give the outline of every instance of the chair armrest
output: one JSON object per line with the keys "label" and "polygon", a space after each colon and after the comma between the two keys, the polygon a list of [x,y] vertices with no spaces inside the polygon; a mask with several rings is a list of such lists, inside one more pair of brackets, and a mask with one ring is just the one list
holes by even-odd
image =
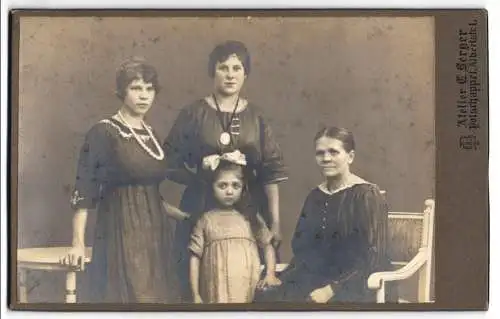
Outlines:
{"label": "chair armrest", "polygon": [[412,260],[407,264],[403,267],[395,271],[379,272],[374,273],[369,276],[367,284],[369,289],[377,290],[381,288],[383,282],[394,281],[398,281],[406,279],[413,275],[426,263],[427,259],[427,253],[426,248],[422,248]]}

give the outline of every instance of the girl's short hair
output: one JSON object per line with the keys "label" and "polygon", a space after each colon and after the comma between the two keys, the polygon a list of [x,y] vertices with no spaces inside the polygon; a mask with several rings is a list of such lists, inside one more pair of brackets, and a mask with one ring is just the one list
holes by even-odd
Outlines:
{"label": "girl's short hair", "polygon": [[117,71],[116,76],[116,95],[123,101],[126,95],[126,91],[129,84],[135,80],[142,79],[144,82],[152,84],[157,94],[160,90],[158,80],[158,76],[156,68],[151,65],[142,57],[134,56],[124,61],[120,66]]}
{"label": "girl's short hair", "polygon": [[250,194],[249,183],[249,176],[252,174],[246,166],[242,166],[225,160],[221,160],[216,170],[210,173],[210,187],[207,200],[209,201],[205,203],[205,207],[209,210],[217,206],[212,187],[214,183],[222,172],[237,171],[240,175],[243,186],[240,199],[233,207],[249,222],[253,233],[258,229],[259,225],[258,217],[260,204],[256,203],[257,198],[253,198]]}
{"label": "girl's short hair", "polygon": [[242,205],[245,206],[248,187],[247,182],[248,182],[246,169],[242,166],[225,160],[221,160],[217,168],[213,171],[208,171],[206,177],[206,186],[208,187],[206,195],[207,195],[205,205],[207,209],[211,209],[217,206],[216,200],[214,196],[213,186],[219,177],[221,173],[231,171],[236,171],[239,175],[242,182],[243,187],[241,197],[239,201],[235,205],[238,210],[242,210]]}

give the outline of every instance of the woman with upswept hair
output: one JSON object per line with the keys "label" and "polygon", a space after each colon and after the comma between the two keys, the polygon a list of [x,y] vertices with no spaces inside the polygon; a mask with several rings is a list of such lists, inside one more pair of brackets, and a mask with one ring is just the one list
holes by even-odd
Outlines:
{"label": "woman with upswept hair", "polygon": [[[316,163],[325,179],[307,195],[299,217],[292,241],[293,258],[286,270],[279,277],[282,282],[281,286],[267,290],[257,297],[258,301],[280,301],[321,303],[338,302],[376,302],[375,292],[367,288],[367,280],[370,274],[391,269],[387,251],[388,206],[378,186],[354,174],[350,167],[355,157],[355,143],[353,134],[344,128],[329,127],[319,130],[314,139]],[[389,300],[393,301],[394,289],[388,289]]]}

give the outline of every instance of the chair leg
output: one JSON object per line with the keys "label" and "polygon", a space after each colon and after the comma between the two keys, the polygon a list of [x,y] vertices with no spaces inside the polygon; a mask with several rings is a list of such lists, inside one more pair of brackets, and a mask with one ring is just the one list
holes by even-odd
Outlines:
{"label": "chair leg", "polygon": [[68,303],[76,303],[76,272],[74,271],[68,271],[66,274],[66,291],[65,302]]}
{"label": "chair leg", "polygon": [[418,302],[420,303],[429,302],[429,300],[427,292],[427,286],[426,288],[427,282],[427,276],[429,275],[427,271],[428,267],[427,268],[425,264],[423,268],[422,266],[418,273]]}
{"label": "chair leg", "polygon": [[27,303],[27,288],[26,286],[27,272],[26,270],[21,268],[18,272],[18,277],[19,281],[18,290],[19,288],[18,294],[19,302],[22,303]]}
{"label": "chair leg", "polygon": [[376,299],[377,297],[377,303],[385,303],[385,289],[386,285],[385,282],[382,282],[381,287],[377,290],[377,294]]}

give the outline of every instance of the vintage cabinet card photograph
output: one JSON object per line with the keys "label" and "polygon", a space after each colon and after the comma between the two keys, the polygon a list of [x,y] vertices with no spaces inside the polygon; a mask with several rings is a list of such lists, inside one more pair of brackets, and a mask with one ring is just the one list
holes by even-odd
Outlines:
{"label": "vintage cabinet card photograph", "polygon": [[487,12],[483,10],[183,10],[11,10],[10,31],[9,204],[9,307],[14,310],[83,311],[93,310],[162,311],[266,310],[485,310],[488,306],[489,250]]}

